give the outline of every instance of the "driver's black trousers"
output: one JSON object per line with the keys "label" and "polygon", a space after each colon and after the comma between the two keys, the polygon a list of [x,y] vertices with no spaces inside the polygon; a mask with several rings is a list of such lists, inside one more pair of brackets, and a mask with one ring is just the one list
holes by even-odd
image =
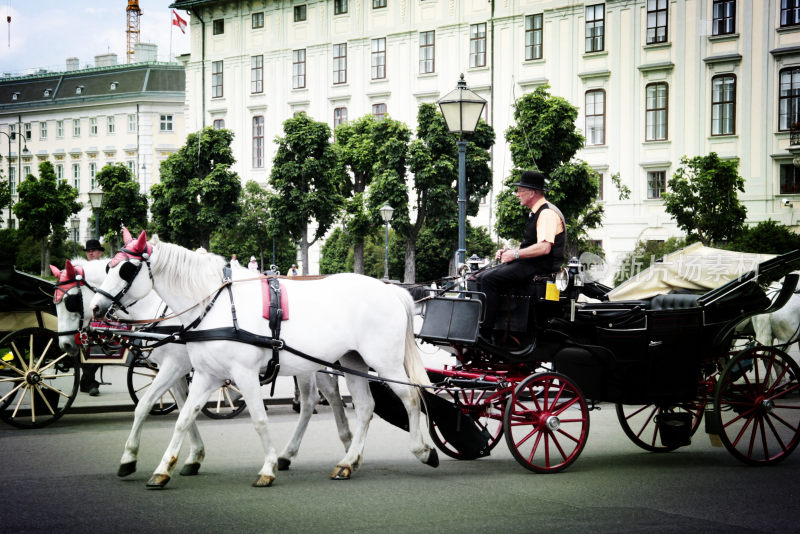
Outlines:
{"label": "driver's black trousers", "polygon": [[496,266],[481,273],[477,278],[478,290],[486,294],[484,319],[481,325],[481,333],[487,333],[493,329],[499,304],[501,291],[508,289],[509,287],[527,283],[536,274],[548,274],[552,271],[545,269],[538,257],[530,259],[516,260]]}

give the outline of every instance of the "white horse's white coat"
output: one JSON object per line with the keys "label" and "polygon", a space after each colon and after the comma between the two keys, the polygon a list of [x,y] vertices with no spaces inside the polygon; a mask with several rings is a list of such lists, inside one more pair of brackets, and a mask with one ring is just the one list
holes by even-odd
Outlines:
{"label": "white horse's white coat", "polygon": [[[342,274],[315,281],[284,280],[289,302],[290,318],[282,323],[281,337],[289,346],[327,362],[341,360],[347,365],[364,370],[371,366],[381,377],[424,384],[430,384],[414,341],[411,316],[414,304],[406,291],[371,278],[352,274]],[[271,349],[240,343],[232,351],[229,341],[202,341],[187,344],[195,372],[185,410],[180,413],[173,438],[150,482],[154,486],[163,486],[170,478],[186,431],[210,393],[226,378],[232,378],[243,393],[265,453],[265,460],[254,486],[269,486],[274,479],[277,459],[267,428],[267,416],[260,399],[259,370],[265,367],[272,354]],[[169,243],[153,243],[150,265],[152,282],[144,265],[121,302],[130,302],[154,288],[173,310],[189,310],[180,316],[181,323],[189,324],[200,315],[220,285],[224,259],[214,255],[201,255]],[[331,477],[346,478],[361,464],[367,430],[374,406],[367,381],[348,373],[346,378],[354,403],[358,422],[346,454],[338,463]],[[268,323],[262,316],[261,281],[233,282],[232,287],[239,328],[265,336],[270,336]],[[439,465],[436,451],[425,442],[422,430],[418,394],[411,386],[389,383],[408,411],[412,452],[424,463]],[[198,330],[233,325],[227,290],[223,292],[199,325]],[[322,366],[281,350],[281,375],[296,375],[299,379],[311,376]],[[119,277],[121,260],[110,272],[101,288],[114,296],[128,284]],[[112,302],[106,297],[97,293],[90,304],[96,313],[105,313]],[[128,248],[141,252],[146,246],[144,232],[136,245],[128,244]],[[137,265],[141,260],[129,259]]]}

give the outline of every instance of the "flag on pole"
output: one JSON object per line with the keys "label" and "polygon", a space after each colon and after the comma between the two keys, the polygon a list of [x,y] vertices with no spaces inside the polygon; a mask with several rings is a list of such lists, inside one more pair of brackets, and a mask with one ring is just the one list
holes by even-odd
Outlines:
{"label": "flag on pole", "polygon": [[185,29],[188,23],[184,19],[179,16],[177,12],[173,8],[172,12],[173,16],[172,23],[175,26],[179,27],[179,28],[185,35]]}

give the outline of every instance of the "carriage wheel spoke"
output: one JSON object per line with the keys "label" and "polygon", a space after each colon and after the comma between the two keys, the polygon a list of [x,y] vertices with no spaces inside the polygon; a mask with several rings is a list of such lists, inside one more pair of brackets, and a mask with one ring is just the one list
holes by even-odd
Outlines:
{"label": "carriage wheel spoke", "polygon": [[[782,438],[777,430],[774,425],[771,416],[764,417],[766,423],[768,424],[771,431],[773,435],[778,442],[780,446],[781,450],[783,450],[787,447]],[[766,442],[765,444],[765,450],[766,448]]]}
{"label": "carriage wheel spoke", "polygon": [[17,347],[16,342],[12,340],[11,343],[11,347],[16,355],[17,358],[22,368],[23,374],[27,373],[29,368],[25,361],[24,357]]}

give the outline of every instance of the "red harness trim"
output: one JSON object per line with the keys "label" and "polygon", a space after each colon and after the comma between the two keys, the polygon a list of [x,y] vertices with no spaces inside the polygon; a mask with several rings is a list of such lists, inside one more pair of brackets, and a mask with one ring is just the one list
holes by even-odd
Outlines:
{"label": "red harness trim", "polygon": [[[65,294],[71,289],[77,286],[85,285],[85,278],[83,266],[75,266],[74,269],[76,278],[68,278],[67,271],[66,269],[62,270],[55,288],[53,302],[58,303],[62,300]],[[78,276],[82,277],[79,279],[76,277]]]}
{"label": "red harness trim", "polygon": [[[270,299],[269,282],[268,278],[261,278],[262,300],[262,316],[266,319],[270,319]],[[280,306],[282,310],[282,320],[284,321],[289,319],[288,293],[284,284],[283,283],[279,283],[281,291],[281,299]]]}

